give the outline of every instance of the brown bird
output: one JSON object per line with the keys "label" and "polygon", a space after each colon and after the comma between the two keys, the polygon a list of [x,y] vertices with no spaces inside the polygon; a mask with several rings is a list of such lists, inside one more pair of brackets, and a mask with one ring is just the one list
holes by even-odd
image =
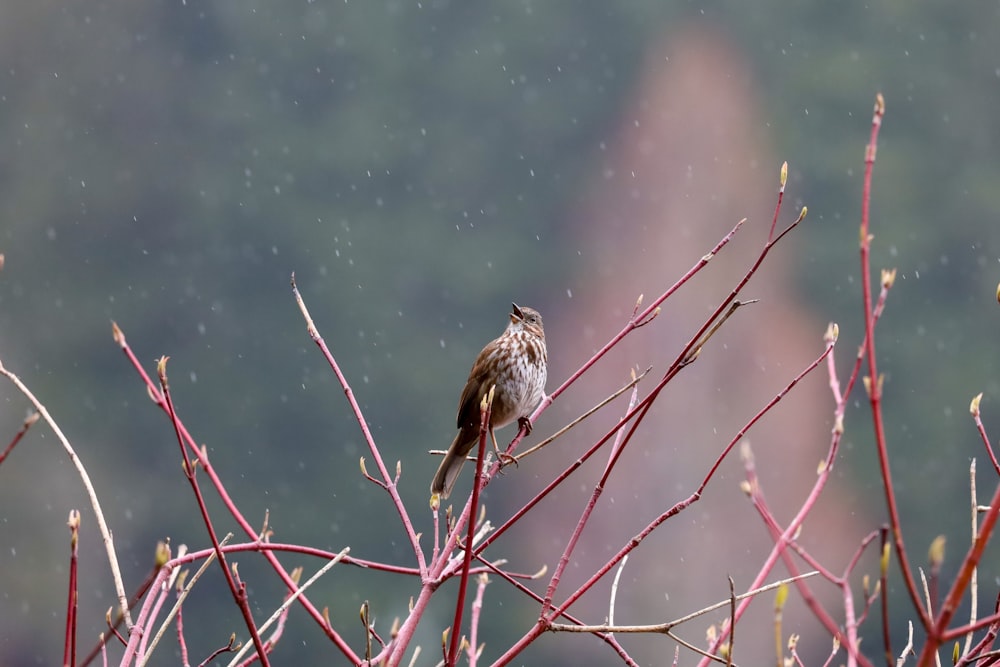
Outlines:
{"label": "brown bird", "polygon": [[478,442],[481,419],[479,406],[491,387],[495,386],[489,430],[495,448],[496,439],[493,431],[516,420],[530,433],[531,425],[527,418],[543,398],[547,374],[547,353],[541,316],[535,309],[513,305],[509,323],[503,334],[485,346],[475,361],[460,399],[457,418],[457,427],[459,431],[435,475],[431,485],[432,496],[437,494],[446,499],[451,492],[468,454]]}

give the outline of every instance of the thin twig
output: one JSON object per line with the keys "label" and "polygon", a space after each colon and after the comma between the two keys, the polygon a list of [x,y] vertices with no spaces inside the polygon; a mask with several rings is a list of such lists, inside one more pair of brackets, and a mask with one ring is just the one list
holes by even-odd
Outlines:
{"label": "thin twig", "polygon": [[742,306],[757,303],[759,299],[753,299],[745,301],[734,301],[727,310],[712,326],[694,346],[692,351],[682,360],[681,365],[686,365],[692,362],[699,356],[701,351],[710,338],[716,334],[727,320]]}
{"label": "thin twig", "polygon": [[[205,559],[192,578],[186,582],[184,587],[179,593],[174,605],[168,613],[156,634],[146,650],[140,656],[136,667],[144,667],[160,640],[198,580],[216,558],[214,549]],[[233,533],[228,533],[219,544],[224,547],[233,537]],[[179,566],[173,566],[173,572],[179,571]],[[171,581],[175,578],[171,576]]]}
{"label": "thin twig", "polygon": [[[668,622],[650,625],[577,625],[552,623],[547,626],[547,630],[555,632],[588,633],[604,632],[609,633],[630,633],[663,634],[682,624],[701,616],[727,606],[731,605],[731,598],[727,598],[711,605]],[[796,581],[809,578],[817,575],[819,571],[810,571],[797,576],[784,579],[735,596],[735,601],[742,601]]]}
{"label": "thin twig", "polygon": [[[124,333],[116,323],[112,322],[113,339],[142,381],[151,400],[170,417],[170,413],[162,394],[145,369],[128,343]],[[201,462],[201,468],[208,477],[228,512],[250,538],[256,541],[261,538],[233,500],[211,462],[205,457]],[[345,640],[333,629],[328,618],[304,595],[299,598],[300,603],[324,633],[352,663],[359,663],[360,659]],[[280,549],[270,546],[265,549],[258,549],[289,591],[295,590],[298,586],[273,552]],[[187,446],[191,451],[200,454],[200,449],[184,425],[178,420],[175,425],[180,428]]]}
{"label": "thin twig", "polygon": [[76,666],[77,638],[78,597],[78,557],[80,514],[78,510],[74,509],[70,512],[67,524],[71,533],[71,548],[65,637],[64,654],[64,664],[72,667]]}
{"label": "thin twig", "polygon": [[732,239],[746,221],[744,217],[706,254],[697,262],[679,279],[663,293],[651,302],[649,306],[640,313],[633,315],[629,322],[597,352],[555,390],[543,399],[542,403],[538,406],[532,416],[532,421],[582,375],[625,337],[643,323],[653,316],[661,304],[707,265]]}
{"label": "thin twig", "polygon": [[[681,638],[672,631],[667,631],[665,634],[673,640],[691,651],[700,655],[705,659],[722,664],[724,664],[724,659]],[[729,667],[740,667],[734,664]]]}
{"label": "thin twig", "polygon": [[347,379],[314,322],[299,290],[293,273],[291,277],[291,285],[294,297],[302,315],[306,322],[309,336],[320,349],[328,364],[335,374],[343,390],[371,454],[386,486],[385,487],[400,518],[414,554],[418,567],[423,574],[427,571],[424,554],[409,515],[398,491],[398,487],[389,471],[375,442],[359,404]]}
{"label": "thin twig", "polygon": [[[543,603],[540,612],[540,618],[545,617],[551,607],[555,592],[568,565],[579,539],[603,492],[607,478],[617,460],[624,441],[626,420],[623,416],[619,424],[619,429],[614,443],[611,448],[609,460],[601,477],[595,485],[576,525],[566,544],[547,587]],[[625,411],[627,415],[634,411],[638,396],[638,387],[634,384],[628,405]]]}
{"label": "thin twig", "polygon": [[896,663],[896,667],[903,667],[907,656],[915,654],[913,650],[913,625],[912,620],[908,622],[908,639],[906,644],[900,653]]}
{"label": "thin twig", "polygon": [[653,369],[651,365],[647,369],[599,403],[588,410],[568,424],[546,439],[514,456],[515,461],[519,461],[541,449],[556,439],[564,434],[634,386],[640,381]]}
{"label": "thin twig", "polygon": [[0,463],[1,465],[27,432],[31,426],[39,420],[40,416],[39,412],[35,411],[24,420],[21,427],[4,450],[0,455]]}
{"label": "thin twig", "polygon": [[[467,538],[464,550],[460,581],[453,623],[451,631],[450,644],[446,657],[446,666],[451,667],[456,664],[459,656],[459,645],[461,626],[471,564],[473,548],[475,541],[475,522],[469,519],[467,529]],[[478,506],[480,490],[483,485],[483,460],[486,448],[485,444],[487,435],[490,431],[490,419],[495,392],[495,386],[491,386],[489,391],[483,398],[480,407],[480,413],[481,419],[475,479],[469,504],[470,517]]]}
{"label": "thin twig", "polygon": [[[161,562],[158,555],[153,567],[142,582],[135,588],[129,603],[130,610],[134,609],[139,602],[145,598],[147,592],[157,576],[164,561]],[[93,646],[88,654],[79,663],[79,667],[84,667],[92,662],[102,650],[104,644],[111,637],[111,633],[100,633],[97,643]],[[119,610],[112,625],[117,628],[125,619]]]}
{"label": "thin twig", "polygon": [[[350,547],[345,547],[332,559],[325,564],[304,583],[289,595],[264,623],[260,626],[259,631],[263,633],[309,588],[334,566],[343,560],[350,551]],[[246,644],[229,663],[227,667],[233,667],[251,647],[251,644]]]}
{"label": "thin twig", "polygon": [[928,583],[928,579],[923,567],[918,567],[917,569],[920,579],[922,589],[924,596],[924,600],[928,613],[933,614],[933,609],[930,588]]}
{"label": "thin twig", "polygon": [[[515,589],[537,603],[543,603],[543,598],[516,579],[510,573],[500,569],[490,562],[484,559],[480,555],[476,555],[477,559],[498,576],[503,579]],[[596,635],[608,644],[629,667],[638,667],[637,663],[633,660],[612,634],[608,633],[596,633]],[[582,625],[582,621],[565,610],[560,616],[575,624]],[[545,574],[547,568],[543,567],[533,578],[537,579]]]}
{"label": "thin twig", "polygon": [[[216,553],[222,572],[235,602],[240,611],[257,652],[257,656],[263,667],[269,667],[270,663],[250,607],[245,584],[235,580],[234,574],[225,559],[215,527],[212,521],[196,475],[195,463],[189,457],[171,395],[166,368],[169,357],[163,355],[159,361],[157,367],[161,393],[165,401],[184,463],[184,474],[191,487],[209,538]],[[199,461],[207,458],[205,448],[199,452]]]}
{"label": "thin twig", "polygon": [[[981,640],[973,647],[965,652],[955,667],[964,667],[979,659],[985,651],[990,650],[1000,630],[1000,624],[995,622],[991,624]],[[1000,595],[998,595],[995,601],[994,608],[994,615],[1000,610]]]}
{"label": "thin twig", "polygon": [[982,441],[996,473],[1000,476],[1000,463],[997,458],[987,433],[981,419],[980,408],[980,404],[983,394],[980,393],[972,399],[970,406],[970,412],[973,418]]}
{"label": "thin twig", "polygon": [[[832,618],[804,580],[795,582],[803,601],[817,619],[835,639],[848,645],[849,665],[859,662],[867,667],[868,663],[858,650],[857,632],[858,622],[854,617],[850,574],[868,545],[880,534],[875,530],[865,538],[845,568],[842,576],[838,577],[820,563],[792,538],[784,538],[788,531],[783,531],[767,504],[761,484],[756,472],[754,457],[748,443],[744,442],[741,453],[747,476],[744,489],[749,495],[753,505],[764,521],[777,547],[785,541],[809,566],[819,571],[821,576],[840,588],[844,599],[844,619],[842,623]],[[786,549],[780,552],[790,575],[794,576],[799,573],[798,565]],[[781,655],[782,640],[780,632],[775,635],[776,655]],[[825,467],[816,483],[821,488],[823,478],[829,469]],[[808,499],[804,505],[809,505]]]}
{"label": "thin twig", "polygon": [[729,650],[727,651],[726,662],[727,667],[733,667],[733,656],[735,643],[736,611],[736,602],[735,585],[732,576],[728,576],[728,580],[730,589],[730,599],[729,634],[730,638],[729,643]]}
{"label": "thin twig", "polygon": [[[878,371],[875,342],[870,253],[871,249],[870,214],[872,174],[876,156],[878,136],[885,110],[884,97],[879,93],[876,97],[869,143],[866,148],[862,196],[862,205],[860,235],[860,254],[863,312],[865,320],[865,353],[868,364],[868,381],[866,382],[884,494],[891,529],[890,533],[904,580],[905,586],[924,629],[930,631],[931,619],[927,610],[923,608],[915,579],[912,572],[904,543],[896,495],[892,481],[882,407],[882,386],[883,380]],[[887,281],[883,279],[883,287]]]}
{"label": "thin twig", "polygon": [[[816,368],[833,348],[833,343],[829,343],[823,353],[802,371],[741,428],[719,455],[710,469],[703,478],[698,488],[687,498],[679,502],[648,524],[622,548],[586,582],[582,585],[562,603],[557,612],[566,609],[578,599],[598,580],[625,555],[637,547],[656,527],[685,509],[698,500],[719,467],[732,449],[745,435],[750,428],[776,405],[803,377]],[[815,498],[823,487],[821,483],[813,489],[804,507],[786,530],[786,535],[793,534],[815,502]],[[765,567],[771,566],[777,554],[773,551]],[[746,607],[742,604],[740,612]],[[716,643],[722,639],[717,637]],[[760,580],[754,585],[760,585]]]}
{"label": "thin twig", "polygon": [[121,612],[125,619],[127,629],[131,632],[133,624],[128,605],[128,600],[117,557],[111,532],[106,521],[95,489],[83,463],[66,437],[47,409],[15,374],[7,370],[0,361],[0,374],[9,379],[31,403],[53,431],[78,472],[96,516],[98,527],[104,543]]}
{"label": "thin twig", "polygon": [[616,605],[616,599],[621,576],[628,561],[628,555],[622,559],[622,560],[613,579],[609,599],[609,603],[608,624],[613,626],[615,622],[614,618]]}
{"label": "thin twig", "polygon": [[[811,490],[794,517],[779,537],[775,539],[775,544],[751,586],[757,586],[770,572],[780,558],[786,558],[787,546],[801,527],[807,516],[815,506],[829,479],[840,443],[842,432],[835,427],[826,459],[820,470]],[[758,419],[769,410],[771,406],[803,377],[820,363],[831,353],[836,342],[835,338],[827,337],[824,353],[796,378],[769,404],[758,413],[737,437],[742,438],[748,428]],[[725,639],[728,633],[724,631],[713,639],[710,650],[714,652]],[[839,632],[836,625],[824,620],[824,614],[817,614],[817,618],[824,622],[825,627],[834,628],[833,633]],[[737,614],[738,619],[745,613],[749,603],[745,601],[740,604]],[[862,656],[857,652],[857,647],[849,647],[849,651],[861,661]],[[698,666],[703,667],[705,661],[700,661]],[[734,440],[729,447],[736,445]]]}
{"label": "thin twig", "polygon": [[[976,459],[973,458],[970,465],[970,493],[971,515],[971,541],[974,543],[978,535],[978,516],[977,509],[978,505],[976,481]],[[973,571],[970,589],[970,626],[976,622],[978,610],[978,568]],[[968,654],[971,649],[973,638],[973,633],[971,632],[966,635],[965,649],[964,653]]]}
{"label": "thin twig", "polygon": [[477,590],[471,606],[470,622],[469,645],[467,652],[470,667],[475,667],[477,661],[481,653],[482,647],[478,647],[478,632],[486,587],[490,582],[489,576],[484,572],[477,577]]}

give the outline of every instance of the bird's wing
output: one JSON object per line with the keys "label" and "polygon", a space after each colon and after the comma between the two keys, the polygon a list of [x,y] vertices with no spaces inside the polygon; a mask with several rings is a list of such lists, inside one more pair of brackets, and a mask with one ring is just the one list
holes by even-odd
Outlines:
{"label": "bird's wing", "polygon": [[480,405],[483,395],[489,388],[483,386],[488,374],[483,363],[478,358],[467,381],[459,402],[457,418],[457,428],[461,429],[467,426],[478,426],[480,422]]}

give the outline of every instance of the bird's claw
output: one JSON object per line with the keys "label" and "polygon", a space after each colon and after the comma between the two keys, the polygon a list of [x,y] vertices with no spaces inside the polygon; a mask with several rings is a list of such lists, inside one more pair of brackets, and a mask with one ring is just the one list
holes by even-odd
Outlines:
{"label": "bird's claw", "polygon": [[517,458],[513,455],[498,451],[497,454],[500,467],[499,470],[502,473],[504,467],[512,462],[517,468],[519,465]]}

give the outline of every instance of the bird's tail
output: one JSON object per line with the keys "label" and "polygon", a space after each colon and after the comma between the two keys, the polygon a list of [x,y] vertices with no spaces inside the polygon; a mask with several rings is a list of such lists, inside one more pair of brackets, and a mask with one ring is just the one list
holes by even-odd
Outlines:
{"label": "bird's tail", "polygon": [[475,440],[470,444],[461,442],[464,432],[460,430],[441,463],[433,479],[430,489],[432,494],[439,494],[442,499],[448,498],[460,473]]}

